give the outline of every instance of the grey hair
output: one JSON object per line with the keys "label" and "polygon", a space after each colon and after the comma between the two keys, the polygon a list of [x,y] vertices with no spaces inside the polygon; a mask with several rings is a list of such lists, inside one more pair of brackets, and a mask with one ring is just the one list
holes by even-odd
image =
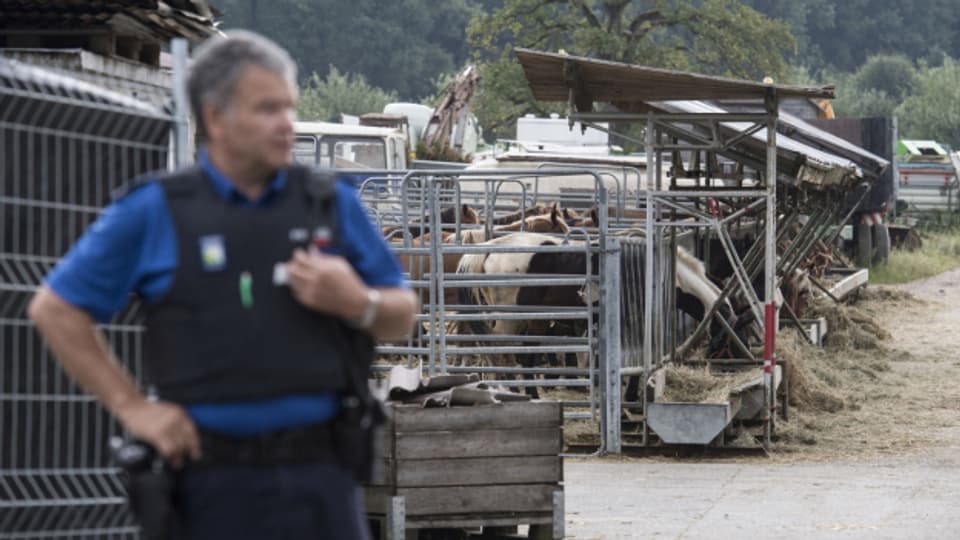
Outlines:
{"label": "grey hair", "polygon": [[202,105],[211,104],[219,111],[225,110],[233,96],[237,81],[247,67],[256,66],[264,68],[285,78],[295,87],[296,75],[296,65],[286,51],[274,42],[258,34],[242,30],[234,30],[226,33],[226,37],[218,36],[210,38],[197,49],[190,67],[187,79],[187,89],[191,108],[199,125],[203,130]]}

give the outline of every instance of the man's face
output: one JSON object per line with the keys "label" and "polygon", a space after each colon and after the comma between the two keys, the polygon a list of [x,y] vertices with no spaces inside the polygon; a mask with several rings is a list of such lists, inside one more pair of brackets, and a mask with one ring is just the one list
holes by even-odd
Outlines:
{"label": "man's face", "polygon": [[273,170],[289,166],[292,162],[292,150],[295,138],[293,124],[295,117],[296,91],[284,77],[260,66],[248,66],[237,81],[232,98],[223,111],[208,109],[205,114],[207,127],[211,143],[220,145],[232,155],[254,167]]}

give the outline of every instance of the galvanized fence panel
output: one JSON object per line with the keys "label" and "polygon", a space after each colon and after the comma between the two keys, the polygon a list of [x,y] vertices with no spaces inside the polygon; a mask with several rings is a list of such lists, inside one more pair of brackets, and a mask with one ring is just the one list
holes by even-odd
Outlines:
{"label": "galvanized fence panel", "polygon": [[[92,85],[0,58],[0,319],[0,435],[0,539],[29,538],[136,538],[137,530],[128,516],[116,472],[109,463],[108,437],[119,434],[119,427],[91,397],[83,393],[56,365],[26,317],[26,307],[43,278],[106,204],[112,191],[128,180],[149,171],[167,169],[171,118],[157,108]],[[140,373],[140,327],[134,306],[102,328],[117,355],[136,376]]]}
{"label": "galvanized fence panel", "polygon": [[[481,373],[492,383],[516,387],[560,387],[584,389],[582,398],[567,399],[567,418],[590,418],[600,421],[603,427],[599,435],[606,446],[618,448],[619,404],[607,409],[608,396],[619,402],[619,391],[610,393],[611,384],[619,388],[620,363],[607,360],[619,358],[619,336],[612,343],[607,331],[613,327],[619,333],[618,310],[607,307],[619,297],[619,265],[615,246],[608,245],[609,211],[622,212],[622,207],[613,203],[598,174],[582,168],[568,167],[561,169],[474,171],[420,171],[368,177],[361,186],[361,197],[376,223],[382,227],[421,298],[422,307],[416,331],[403,343],[384,344],[379,350],[386,361],[379,368],[388,369],[391,364],[422,365],[426,373]],[[523,245],[477,242],[506,235],[494,223],[510,213],[524,214],[530,207],[555,204],[598,209],[598,222],[553,235],[556,245]],[[513,273],[455,272],[452,263],[467,255],[523,258],[547,253],[576,255],[588,268],[582,273]],[[542,287],[574,287],[582,290],[584,298],[603,298],[598,302],[583,302],[566,305],[515,305],[506,293],[507,302],[464,304],[458,290],[483,288],[507,292]],[[565,192],[550,185],[572,177],[589,178],[595,183],[588,200],[582,191]],[[478,213],[479,223],[468,224],[460,208],[467,204]],[[575,355],[581,359],[574,367],[561,362]],[[476,333],[465,330],[479,323],[488,329]],[[438,218],[444,211],[455,218],[444,224]],[[503,330],[490,330],[491,324],[508,327]],[[431,233],[428,240],[418,236],[427,230]],[[554,358],[553,365],[543,365],[546,358]],[[450,235],[445,242],[437,232]]]}

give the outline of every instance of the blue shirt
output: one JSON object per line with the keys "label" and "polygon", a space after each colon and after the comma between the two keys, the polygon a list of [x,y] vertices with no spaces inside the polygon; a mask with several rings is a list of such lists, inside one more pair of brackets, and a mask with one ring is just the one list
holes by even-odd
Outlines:
{"label": "blue shirt", "polygon": [[[46,278],[46,284],[60,297],[75,307],[82,309],[101,322],[107,322],[128,304],[132,292],[148,303],[157,301],[171,288],[178,261],[177,237],[162,187],[155,181],[131,192],[108,206]],[[291,396],[263,401],[222,404],[189,403],[187,410],[198,426],[234,435],[247,435],[327,421],[337,412],[337,401],[332,394]],[[404,287],[403,274],[398,262],[367,215],[352,184],[341,178],[336,187],[339,228],[339,254],[346,258],[367,285],[373,287]],[[252,209],[269,205],[287,185],[286,170],[280,171],[257,200],[249,200],[211,163],[205,150],[201,150],[198,161],[218,194],[231,204]]]}

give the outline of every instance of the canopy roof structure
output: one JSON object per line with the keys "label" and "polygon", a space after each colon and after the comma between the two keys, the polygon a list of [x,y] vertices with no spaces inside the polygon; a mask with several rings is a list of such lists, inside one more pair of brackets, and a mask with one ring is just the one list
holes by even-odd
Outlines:
{"label": "canopy roof structure", "polygon": [[836,97],[833,86],[817,87],[804,87],[777,85],[642,66],[576,56],[518,48],[515,51],[535,97],[544,101],[567,101],[572,89],[578,96],[578,104],[588,98],[592,101],[619,103],[679,100],[753,99],[764,99],[772,89],[778,97],[825,98]]}

